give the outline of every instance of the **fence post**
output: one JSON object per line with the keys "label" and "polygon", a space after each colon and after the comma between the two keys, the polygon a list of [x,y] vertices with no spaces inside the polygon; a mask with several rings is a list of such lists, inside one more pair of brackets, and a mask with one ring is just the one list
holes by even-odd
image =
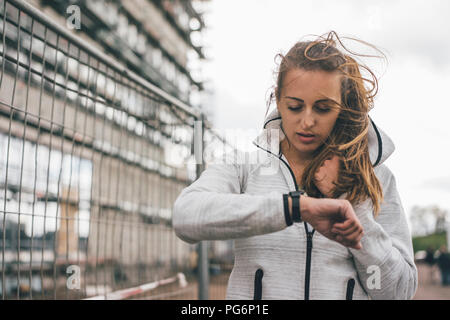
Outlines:
{"label": "fence post", "polygon": [[[209,296],[209,276],[208,245],[208,241],[201,241],[198,245],[198,264],[198,279],[199,283],[198,298],[200,300],[208,300]],[[199,121],[195,121],[194,130],[194,151],[196,162],[196,173],[198,179],[204,169],[203,147],[204,149],[204,131],[205,127],[204,122],[204,115],[202,114]]]}

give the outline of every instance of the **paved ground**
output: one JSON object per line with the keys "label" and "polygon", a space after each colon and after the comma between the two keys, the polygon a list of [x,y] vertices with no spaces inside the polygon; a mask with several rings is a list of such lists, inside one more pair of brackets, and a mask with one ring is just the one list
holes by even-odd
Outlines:
{"label": "paved ground", "polygon": [[418,289],[414,298],[414,300],[450,300],[450,286],[445,286],[445,287],[441,285],[440,272],[436,266],[431,269],[428,265],[421,263],[416,264],[418,268],[419,284]]}
{"label": "paved ground", "polygon": [[[195,278],[187,278],[188,287],[180,288],[178,283],[174,283],[156,288],[156,289],[149,292],[131,297],[132,300],[146,300],[150,299],[155,300],[196,300],[198,297],[198,283]],[[209,299],[212,300],[225,300],[226,290],[229,273],[224,273],[219,275],[210,276]]]}

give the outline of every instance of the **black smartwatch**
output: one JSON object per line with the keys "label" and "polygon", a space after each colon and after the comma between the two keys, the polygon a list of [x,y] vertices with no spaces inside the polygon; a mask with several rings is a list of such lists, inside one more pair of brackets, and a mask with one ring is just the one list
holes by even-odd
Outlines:
{"label": "black smartwatch", "polygon": [[297,223],[302,221],[300,209],[300,196],[304,194],[304,192],[302,191],[293,191],[288,193],[292,200],[292,220]]}

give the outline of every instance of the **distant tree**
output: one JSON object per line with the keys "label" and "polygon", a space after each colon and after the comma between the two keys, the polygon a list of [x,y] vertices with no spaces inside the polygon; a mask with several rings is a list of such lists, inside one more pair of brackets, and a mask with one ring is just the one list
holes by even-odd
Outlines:
{"label": "distant tree", "polygon": [[447,216],[449,216],[448,211],[443,209],[436,205],[429,206],[415,206],[411,209],[410,216],[411,227],[413,235],[418,236],[439,233],[446,231],[446,224],[448,220]]}
{"label": "distant tree", "polygon": [[434,206],[432,210],[433,210],[433,214],[434,214],[436,218],[435,229],[435,233],[444,232],[447,230],[447,220],[448,212],[436,206]]}

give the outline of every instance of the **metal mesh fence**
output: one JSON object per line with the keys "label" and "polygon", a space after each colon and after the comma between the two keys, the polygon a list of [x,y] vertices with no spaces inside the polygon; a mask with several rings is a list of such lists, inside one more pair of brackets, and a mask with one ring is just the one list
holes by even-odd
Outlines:
{"label": "metal mesh fence", "polygon": [[[201,116],[190,108],[134,74],[56,25],[22,1],[2,0],[0,4],[0,205],[1,295],[3,299],[80,299],[111,294],[110,298],[179,299],[194,299],[198,297],[197,247],[183,242],[176,237],[171,226],[172,205],[181,190],[196,178],[196,163],[186,164],[192,153],[195,121]],[[230,242],[211,242],[209,248],[211,285],[210,298],[224,298],[226,283],[232,261]],[[205,145],[219,139],[216,135],[207,130],[205,134]]]}

